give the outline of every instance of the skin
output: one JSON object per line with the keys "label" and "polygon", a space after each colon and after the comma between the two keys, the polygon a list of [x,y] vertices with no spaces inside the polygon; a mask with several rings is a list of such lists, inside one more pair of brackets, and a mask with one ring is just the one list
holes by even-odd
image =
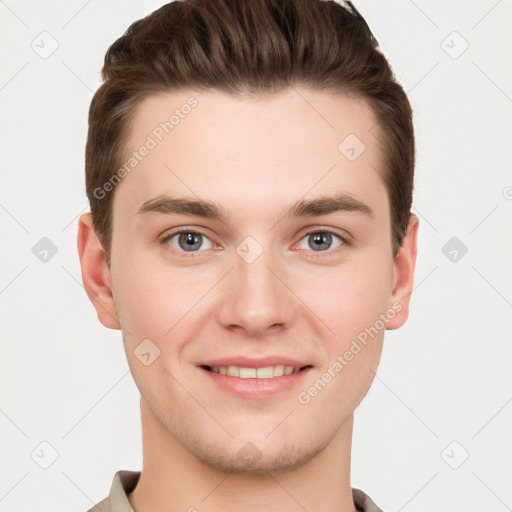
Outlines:
{"label": "skin", "polygon": [[[385,329],[396,329],[406,321],[413,284],[418,220],[412,213],[406,235],[397,256],[393,259],[388,195],[378,169],[382,168],[375,116],[364,101],[312,90],[291,88],[262,100],[232,97],[216,91],[182,91],[149,96],[135,109],[130,140],[132,150],[141,146],[154,128],[193,95],[199,103],[114,189],[112,260],[109,268],[88,212],[79,219],[78,244],[84,286],[103,326],[121,330],[129,364],[140,393],[143,440],[143,470],[138,486],[128,497],[135,511],[286,511],[321,510],[325,512],[355,511],[350,486],[350,454],[354,410],[368,391],[379,362]],[[265,399],[243,399],[217,386],[197,364],[220,357],[238,355],[254,356],[286,355],[314,366],[299,386]],[[301,404],[296,396],[320,378],[361,332],[396,304],[402,308],[308,404]],[[230,215],[224,221],[180,214],[136,213],[143,203],[162,194],[215,201]],[[284,209],[295,202],[338,193],[347,193],[370,207],[374,215],[345,211],[303,218],[281,217]],[[201,248],[187,253],[177,237],[161,242],[180,226],[206,234]],[[350,133],[355,133],[367,148],[353,163],[338,150],[339,143]],[[138,345],[147,337],[160,349],[160,355],[147,367],[133,354]],[[256,239],[264,252],[249,264],[235,250],[248,235]],[[347,240],[346,244],[334,235],[329,245],[317,251],[311,237],[330,228]],[[250,441],[261,457],[249,468],[236,454]]]}

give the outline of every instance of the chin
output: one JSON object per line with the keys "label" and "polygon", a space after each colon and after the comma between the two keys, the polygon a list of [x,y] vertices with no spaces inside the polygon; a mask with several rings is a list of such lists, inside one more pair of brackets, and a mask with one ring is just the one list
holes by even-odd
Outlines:
{"label": "chin", "polygon": [[286,443],[278,442],[270,442],[262,437],[263,441],[258,443],[258,439],[243,443],[239,441],[231,442],[228,446],[207,442],[188,447],[203,463],[225,472],[243,475],[263,475],[284,473],[299,468],[307,463],[325,448],[324,446],[305,444],[299,440]]}

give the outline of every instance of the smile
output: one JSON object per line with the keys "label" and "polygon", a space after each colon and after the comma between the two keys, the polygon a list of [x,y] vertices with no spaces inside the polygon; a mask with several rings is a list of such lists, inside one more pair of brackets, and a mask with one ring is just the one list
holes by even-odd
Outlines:
{"label": "smile", "polygon": [[226,375],[243,379],[270,379],[298,373],[302,370],[309,366],[298,367],[281,365],[269,366],[257,368],[246,367],[242,367],[234,365],[224,366],[209,366],[205,365],[202,367],[214,373],[222,375]]}

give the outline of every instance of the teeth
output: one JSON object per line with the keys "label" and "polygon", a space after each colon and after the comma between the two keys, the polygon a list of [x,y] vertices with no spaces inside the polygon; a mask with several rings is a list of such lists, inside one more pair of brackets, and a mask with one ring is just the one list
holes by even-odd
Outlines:
{"label": "teeth", "polygon": [[253,368],[245,368],[241,367],[240,369],[239,367],[239,377],[242,378],[256,378],[257,374],[257,369]]}
{"label": "teeth", "polygon": [[292,366],[278,365],[259,368],[254,368],[240,367],[233,365],[228,366],[214,366],[210,368],[212,372],[245,379],[253,378],[266,379],[298,373],[301,369],[299,367],[295,368]]}
{"label": "teeth", "polygon": [[277,365],[273,367],[273,375],[274,377],[278,377],[284,375],[284,365]]}
{"label": "teeth", "polygon": [[236,366],[230,365],[227,369],[227,375],[235,377],[239,377],[240,375],[240,368]]}
{"label": "teeth", "polygon": [[260,379],[274,378],[273,367],[271,366],[269,367],[258,368],[255,372],[257,374],[254,376]]}

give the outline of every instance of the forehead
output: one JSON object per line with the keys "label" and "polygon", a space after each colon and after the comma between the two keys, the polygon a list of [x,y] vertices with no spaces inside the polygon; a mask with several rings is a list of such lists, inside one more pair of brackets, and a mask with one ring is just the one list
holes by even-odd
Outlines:
{"label": "forehead", "polygon": [[375,210],[387,208],[387,196],[381,176],[381,149],[377,139],[377,119],[364,100],[342,95],[290,87],[282,92],[257,99],[250,96],[235,97],[215,90],[160,93],[146,98],[138,105],[131,119],[124,177],[117,190],[114,211],[121,209],[124,213],[134,214],[144,202],[163,194],[201,198],[228,205],[231,210],[254,215],[255,210],[261,214],[274,205],[291,204],[299,199],[344,192],[373,204]]}

